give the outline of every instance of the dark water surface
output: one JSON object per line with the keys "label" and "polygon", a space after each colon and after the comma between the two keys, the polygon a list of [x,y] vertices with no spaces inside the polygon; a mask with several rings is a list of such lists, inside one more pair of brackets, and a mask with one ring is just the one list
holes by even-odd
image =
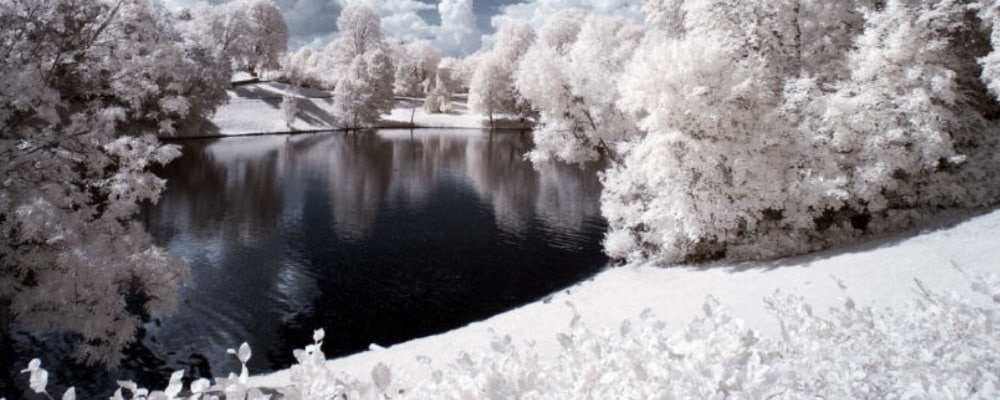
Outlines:
{"label": "dark water surface", "polygon": [[522,156],[532,148],[530,135],[456,131],[416,130],[354,134],[332,133],[291,136],[270,136],[182,142],[184,155],[161,172],[170,184],[159,203],[146,216],[146,226],[163,248],[190,262],[194,286],[184,290],[179,311],[171,316],[157,316],[147,325],[142,345],[133,349],[122,370],[107,376],[107,385],[123,377],[155,383],[177,368],[219,377],[240,367],[226,351],[247,340],[253,349],[250,370],[260,373],[288,367],[293,361],[292,350],[310,343],[314,328],[326,329],[324,350],[329,358],[361,351],[373,343],[385,346],[463,326],[540,298],[592,275],[608,263],[599,246],[606,226],[597,209],[600,190],[595,168],[555,165],[534,169]]}
{"label": "dark water surface", "polygon": [[324,327],[328,333],[324,349],[330,357],[366,349],[370,343],[387,345],[457,327],[535,299],[592,275],[607,262],[599,248],[605,225],[598,212],[599,185],[595,171],[556,165],[536,171],[521,158],[532,146],[528,135],[429,131],[391,131],[373,135],[322,134],[309,136],[246,138],[187,144],[187,155],[164,174],[174,182],[151,217],[150,230],[162,246],[191,262],[196,288],[187,292],[182,312],[149,331],[165,351],[191,347],[203,351],[234,346],[246,339],[261,356],[250,363],[257,371],[286,367],[292,360],[292,350],[308,343],[314,328]]}

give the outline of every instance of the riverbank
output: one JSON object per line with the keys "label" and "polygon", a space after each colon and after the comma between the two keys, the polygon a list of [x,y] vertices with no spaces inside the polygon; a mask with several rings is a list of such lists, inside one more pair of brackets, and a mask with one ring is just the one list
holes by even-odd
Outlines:
{"label": "riverbank", "polygon": [[[662,324],[662,331],[683,333],[693,319],[703,315],[707,297],[716,298],[731,315],[764,338],[779,338],[787,333],[768,310],[763,299],[778,292],[801,297],[820,316],[827,316],[831,307],[844,307],[846,297],[851,299],[852,307],[902,310],[904,316],[925,288],[937,292],[972,296],[973,275],[1000,272],[1000,245],[1000,210],[976,216],[940,220],[933,228],[849,247],[770,262],[664,268],[633,266],[609,269],[588,280],[540,301],[443,334],[414,340],[385,349],[375,346],[369,351],[328,361],[325,366],[348,381],[370,382],[374,366],[384,362],[392,372],[393,380],[402,388],[433,388],[442,381],[438,371],[468,370],[470,360],[462,354],[473,354],[472,360],[479,360],[477,355],[494,354],[501,371],[492,371],[498,379],[521,379],[525,376],[504,376],[504,362],[524,364],[524,360],[512,359],[510,353],[497,355],[497,337],[509,336],[509,342],[538,356],[529,363],[543,369],[573,370],[574,356],[566,343],[574,341],[576,329],[569,325],[576,314],[591,332],[617,332],[624,329],[623,320],[636,321],[647,308]],[[285,386],[292,380],[288,370],[254,378],[255,385]],[[633,368],[627,365],[610,365],[604,374],[630,376]],[[335,334],[337,326],[324,327],[329,334]],[[612,360],[620,355],[608,354],[600,356]],[[647,360],[667,363],[671,360]]]}
{"label": "riverbank", "polygon": [[[182,136],[199,138],[331,131],[339,129],[332,114],[333,101],[332,92],[298,87],[272,81],[260,82],[252,81],[235,85],[228,90],[229,100],[217,109],[209,125],[199,131]],[[491,124],[480,115],[468,110],[465,94],[453,97],[453,110],[447,113],[428,113],[423,110],[423,99],[402,97],[396,99],[394,109],[384,116],[373,128],[419,128],[488,129]],[[295,118],[289,125],[280,104],[286,96],[296,99],[299,108]],[[499,119],[494,127],[498,129],[530,129],[530,121],[507,119]]]}

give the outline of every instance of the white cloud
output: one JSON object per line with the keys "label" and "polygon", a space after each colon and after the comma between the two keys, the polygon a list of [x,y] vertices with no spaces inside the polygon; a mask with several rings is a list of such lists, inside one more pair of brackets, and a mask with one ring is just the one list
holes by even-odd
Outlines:
{"label": "white cloud", "polygon": [[641,21],[641,1],[637,0],[530,0],[524,3],[513,4],[502,7],[500,14],[493,16],[491,22],[494,28],[498,27],[504,19],[511,19],[525,21],[535,28],[543,25],[547,17],[560,10],[568,8],[579,8],[595,14],[624,16]]}
{"label": "white cloud", "polygon": [[455,56],[469,54],[479,49],[481,33],[477,28],[476,17],[473,12],[473,0],[442,0],[437,7],[442,24],[437,28],[435,43],[445,56]]}
{"label": "white cloud", "polygon": [[428,24],[417,12],[424,10],[432,10],[435,6],[415,0],[339,0],[341,6],[358,3],[366,4],[374,8],[382,18],[381,27],[385,36],[398,38],[407,41],[432,38],[434,27]]}
{"label": "white cloud", "polygon": [[418,14],[422,11],[434,10],[436,6],[415,0],[339,0],[342,6],[356,2],[371,5],[382,18],[382,27],[384,35],[408,41],[423,39],[431,40],[442,50],[443,55],[459,56],[469,54],[479,48],[481,34],[476,24],[476,17],[473,11],[473,0],[441,0],[436,8],[440,16],[441,25],[432,25]]}
{"label": "white cloud", "polygon": [[[473,52],[479,48],[482,34],[476,23],[476,16],[473,9],[473,0],[441,0],[437,6],[417,0],[274,0],[282,11],[289,29],[290,37],[289,49],[293,49],[305,45],[319,49],[337,37],[336,28],[336,20],[343,8],[350,3],[362,3],[372,6],[382,18],[381,25],[384,35],[407,41],[422,39],[430,40],[440,47],[444,55],[461,56]],[[175,10],[191,7],[205,0],[161,0],[168,9]],[[436,10],[440,15],[440,25],[429,24],[419,13]],[[209,0],[208,3],[224,3],[231,0]]]}
{"label": "white cloud", "polygon": [[336,18],[339,14],[342,6],[338,0],[276,0],[275,2],[283,12],[290,35],[295,41],[304,42],[328,36],[332,32],[336,30]]}

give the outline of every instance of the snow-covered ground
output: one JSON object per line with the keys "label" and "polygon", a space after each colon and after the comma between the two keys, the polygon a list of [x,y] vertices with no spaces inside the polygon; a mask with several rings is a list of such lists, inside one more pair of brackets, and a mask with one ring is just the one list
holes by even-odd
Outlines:
{"label": "snow-covered ground", "polygon": [[[224,136],[333,130],[337,128],[332,113],[333,100],[331,92],[297,87],[275,82],[261,82],[257,83],[240,84],[228,90],[229,101],[218,109],[212,119],[213,126],[203,132],[198,136]],[[482,128],[488,124],[481,115],[469,112],[464,95],[453,98],[453,110],[447,113],[429,114],[422,109],[423,100],[414,98],[397,98],[395,108],[388,114],[384,114],[376,128]],[[280,105],[285,95],[298,100],[298,113],[290,128],[286,123],[285,117]]]}
{"label": "snow-covered ground", "polygon": [[[389,365],[395,381],[402,387],[420,386],[433,380],[433,372],[455,362],[462,354],[491,352],[495,336],[509,335],[513,343],[533,348],[539,355],[538,364],[551,364],[566,361],[560,354],[566,345],[556,338],[559,332],[569,332],[574,308],[589,329],[595,332],[617,332],[624,319],[637,320],[642,311],[649,308],[665,325],[664,330],[679,331],[702,313],[707,296],[713,296],[749,327],[767,337],[779,336],[781,328],[765,307],[763,299],[778,292],[801,296],[821,315],[832,306],[842,305],[845,297],[849,297],[860,306],[869,305],[875,308],[906,309],[918,294],[916,280],[921,280],[930,290],[970,294],[971,276],[983,272],[1000,273],[1000,210],[972,217],[958,217],[932,223],[935,227],[859,245],[794,258],[765,262],[670,268],[639,266],[609,268],[591,279],[537,302],[443,334],[414,340],[387,348],[373,346],[373,350],[327,361],[328,368],[360,381],[369,381],[374,367],[381,362]],[[283,386],[290,382],[288,370],[254,378],[254,385]],[[329,335],[336,335],[337,326],[325,327]]]}

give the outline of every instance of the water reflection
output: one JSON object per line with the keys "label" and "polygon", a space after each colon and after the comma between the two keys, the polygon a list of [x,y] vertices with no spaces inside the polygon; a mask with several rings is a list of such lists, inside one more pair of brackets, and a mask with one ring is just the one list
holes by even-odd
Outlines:
{"label": "water reflection", "polygon": [[530,301],[588,276],[606,264],[599,245],[605,226],[598,214],[599,185],[594,169],[552,164],[535,169],[522,158],[532,145],[529,135],[420,130],[416,131],[382,131],[375,134],[328,134],[242,138],[184,143],[184,156],[164,169],[170,187],[148,218],[150,232],[173,254],[190,260],[196,286],[185,291],[180,313],[149,324],[145,345],[174,368],[188,366],[190,360],[205,357],[216,375],[239,367],[223,353],[246,339],[256,350],[249,366],[256,372],[282,368],[291,363],[291,350],[310,341],[312,328],[325,327],[328,333],[324,349],[331,356],[365,349],[369,343],[389,344],[450,329]]}

